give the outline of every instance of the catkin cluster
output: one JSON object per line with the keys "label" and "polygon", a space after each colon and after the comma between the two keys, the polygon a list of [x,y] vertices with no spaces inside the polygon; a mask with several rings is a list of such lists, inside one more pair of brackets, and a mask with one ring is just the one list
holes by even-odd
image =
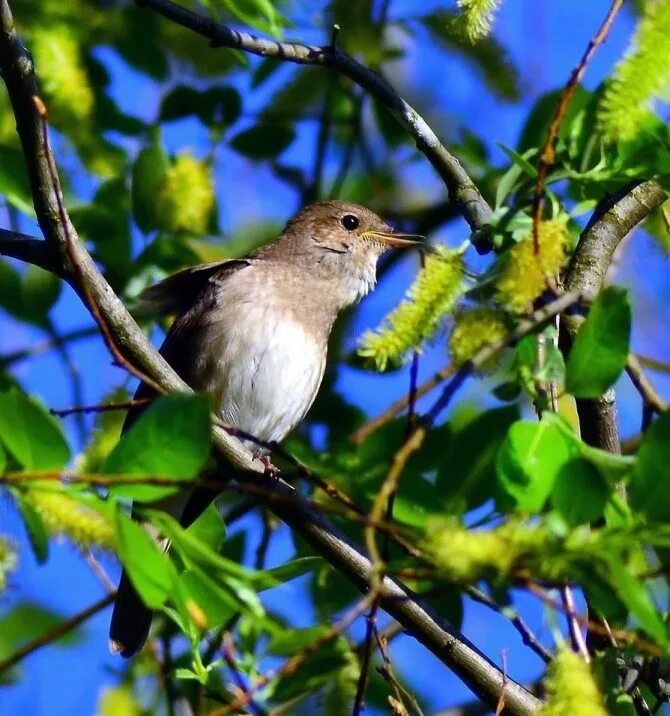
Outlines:
{"label": "catkin cluster", "polygon": [[405,300],[398,305],[377,330],[365,332],[361,340],[359,354],[374,361],[379,371],[401,363],[413,349],[419,349],[423,343],[432,338],[439,328],[445,315],[452,311],[462,293],[464,266],[461,252],[442,247],[426,257],[425,267],[419,274],[407,293]]}
{"label": "catkin cluster", "polygon": [[548,278],[559,272],[566,262],[570,238],[564,218],[541,221],[538,227],[537,252],[532,231],[515,244],[501,259],[502,265],[495,286],[497,302],[514,313],[526,313],[532,308],[532,304],[545,290]]}
{"label": "catkin cluster", "polygon": [[607,716],[602,697],[589,665],[566,644],[561,644],[554,658],[549,666],[545,683],[547,695],[547,701],[540,711],[540,716]]}
{"label": "catkin cluster", "polygon": [[542,530],[530,527],[515,521],[510,521],[494,529],[477,531],[469,530],[454,522],[441,520],[437,520],[429,524],[426,538],[423,547],[444,577],[450,581],[459,582],[473,582],[483,578],[510,574],[514,566],[527,556],[535,554],[542,550],[546,543],[546,533]]}
{"label": "catkin cluster", "polygon": [[0,592],[6,588],[9,574],[15,570],[17,563],[17,557],[12,545],[9,540],[2,536],[0,536]]}
{"label": "catkin cluster", "polygon": [[465,33],[470,41],[474,42],[488,35],[491,31],[494,15],[500,5],[500,0],[458,0],[457,3],[462,12],[461,21],[463,25]]}
{"label": "catkin cluster", "polygon": [[94,95],[83,61],[79,47],[67,25],[58,24],[33,30],[31,49],[34,54],[40,79],[40,86],[49,108],[50,118],[58,124],[65,126],[89,121],[94,107]]}
{"label": "catkin cluster", "polygon": [[633,139],[650,112],[650,103],[665,87],[670,75],[670,0],[650,0],[643,4],[641,18],[627,54],[616,68],[613,76],[607,85],[598,110],[598,127],[605,138],[612,141]]}
{"label": "catkin cluster", "polygon": [[452,361],[455,365],[461,365],[475,356],[480,349],[505,338],[508,331],[507,319],[500,311],[484,306],[471,309],[465,310],[456,315],[454,323],[449,340],[449,350]]}
{"label": "catkin cluster", "polygon": [[156,214],[160,223],[160,228],[171,233],[184,232],[192,234],[202,234],[206,232],[215,200],[211,168],[204,162],[197,160],[191,153],[185,152],[178,155],[167,171],[165,178],[156,198]]}
{"label": "catkin cluster", "polygon": [[113,550],[115,542],[113,526],[103,515],[81,504],[63,492],[35,489],[26,493],[26,499],[40,516],[48,533],[55,536],[65,536],[80,547],[96,547]]}

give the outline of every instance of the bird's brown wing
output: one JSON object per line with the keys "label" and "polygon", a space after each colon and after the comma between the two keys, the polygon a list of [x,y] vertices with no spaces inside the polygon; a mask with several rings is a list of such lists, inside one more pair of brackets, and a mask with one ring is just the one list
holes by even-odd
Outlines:
{"label": "bird's brown wing", "polygon": [[212,282],[219,284],[236,271],[251,264],[254,260],[242,258],[213,262],[185,268],[169,276],[156,284],[149,287],[141,293],[138,309],[139,313],[157,316],[178,315],[186,313],[194,306],[200,296]]}
{"label": "bird's brown wing", "polygon": [[[186,383],[191,383],[190,367],[193,363],[193,351],[199,350],[198,344],[199,316],[214,299],[229,276],[253,263],[253,259],[240,259],[203,265],[185,269],[167,278],[144,292],[141,297],[145,308],[162,315],[179,314],[170,329],[160,350],[161,354]],[[110,650],[125,657],[133,656],[142,648],[148,636],[153,614],[152,610],[145,605],[124,570],[121,577],[110,626]],[[199,488],[188,494],[168,497],[160,506],[174,513],[184,527],[190,525],[212,501],[219,491],[211,488]],[[140,406],[129,411],[123,428],[124,432],[130,428],[142,413],[146,406]],[[135,399],[149,398],[155,395],[153,389],[141,382],[135,394]]]}

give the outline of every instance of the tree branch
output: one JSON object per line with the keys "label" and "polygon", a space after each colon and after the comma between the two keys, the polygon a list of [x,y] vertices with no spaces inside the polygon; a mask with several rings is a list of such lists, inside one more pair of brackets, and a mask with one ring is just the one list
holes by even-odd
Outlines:
{"label": "tree branch", "polygon": [[46,242],[38,238],[0,228],[0,255],[17,259],[34,265],[56,274],[62,278],[66,277],[58,257],[50,248]]}
{"label": "tree branch", "polygon": [[[564,281],[566,290],[576,290],[588,296],[595,296],[601,289],[615,251],[619,244],[631,230],[666,200],[667,194],[657,182],[650,180],[629,185],[616,195],[608,198],[599,206],[582,234],[572,258]],[[589,444],[616,454],[621,452],[614,390],[608,390],[601,398],[576,400],[582,438]],[[561,322],[561,348],[566,356],[583,319],[580,315],[563,315]]]}
{"label": "tree branch", "polygon": [[330,68],[346,76],[381,102],[408,131],[415,141],[417,148],[424,154],[448,187],[451,201],[458,207],[473,231],[481,229],[490,219],[491,209],[461,164],[444,146],[422,117],[380,76],[332,45],[321,46],[281,42],[238,31],[182,7],[169,0],[136,0],[138,6],[148,8],[168,19],[193,31],[210,40],[212,46],[236,49],[263,57],[296,63]]}
{"label": "tree branch", "polygon": [[[27,165],[36,213],[48,249],[56,258],[52,269],[65,277],[88,306],[89,299],[106,323],[117,349],[134,366],[148,375],[165,390],[182,391],[190,390],[152,346],[103,277],[78,237],[65,210],[58,178],[53,170],[54,160],[45,138],[46,130],[30,56],[17,38],[8,1],[0,0],[0,68],[10,96]],[[520,686],[503,678],[503,674],[461,635],[435,618],[399,583],[386,579],[383,584],[383,605],[399,622],[471,687],[479,697],[495,707],[504,685],[507,709],[511,715],[536,713],[540,702]],[[270,485],[264,475],[265,466],[246,449],[239,440],[214,425],[212,438],[217,449],[237,471],[234,476],[242,482],[261,483],[270,494],[261,498],[284,521],[307,540],[328,561],[364,591],[368,589],[372,567],[369,559],[344,539],[321,514],[304,503],[288,485]],[[474,222],[488,208],[456,160],[448,154],[422,120],[379,78],[337,51],[299,46],[285,46],[221,28],[171,4],[158,3],[195,19],[221,42],[226,37],[232,38],[232,46],[255,45],[257,54],[303,53],[305,63],[315,51],[321,59],[317,64],[336,64],[355,76],[360,74],[362,83],[394,105],[397,111],[412,125],[415,135],[429,147],[434,161],[439,163],[455,190],[455,198]]]}

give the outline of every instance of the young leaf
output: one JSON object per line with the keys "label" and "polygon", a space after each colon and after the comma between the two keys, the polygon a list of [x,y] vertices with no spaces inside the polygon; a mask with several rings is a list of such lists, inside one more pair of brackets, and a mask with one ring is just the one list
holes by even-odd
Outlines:
{"label": "young leaf", "polygon": [[46,411],[41,405],[16,389],[0,394],[0,440],[19,463],[28,470],[46,470],[62,468],[70,458],[70,451],[60,426]]}
{"label": "young leaf", "polygon": [[161,606],[172,592],[177,576],[175,568],[169,559],[149,535],[144,528],[121,512],[117,510],[116,521],[116,537],[119,557],[133,585],[147,606],[154,609]]}
{"label": "young leaf", "polygon": [[610,491],[596,467],[589,462],[581,458],[574,458],[565,463],[557,475],[551,497],[551,501],[553,506],[570,526],[590,523],[602,516]]}
{"label": "young leaf", "polygon": [[517,407],[504,407],[487,411],[468,423],[452,435],[443,453],[435,484],[441,499],[445,501],[449,512],[467,511],[479,506],[485,502],[495,493],[495,468],[496,456],[511,426],[519,417]]}
{"label": "young leaf", "polygon": [[[124,475],[135,477],[155,477],[179,480],[195,478],[207,459],[210,449],[211,435],[209,399],[198,395],[171,394],[157,398],[121,440],[105,461],[101,470],[102,474]],[[183,486],[128,484],[117,484],[110,487],[111,494],[143,501],[155,500],[179,490]]]}
{"label": "young leaf", "polygon": [[550,421],[543,420],[539,422],[519,421],[513,424],[498,454],[496,465],[499,485],[507,496],[512,499],[520,511],[535,512],[541,510],[552,491],[558,474],[576,453],[575,443],[557,426]]}
{"label": "young leaf", "polygon": [[647,430],[638,451],[632,475],[629,491],[630,505],[644,514],[649,520],[664,521],[670,519],[670,502],[667,497],[670,487],[670,472],[668,468],[670,461],[670,413],[665,413],[655,420]]}
{"label": "young leaf", "polygon": [[145,233],[149,232],[159,227],[159,218],[156,214],[156,199],[169,167],[169,159],[161,142],[159,132],[155,129],[150,143],[139,152],[132,170],[132,184],[131,189],[132,213],[138,227]]}
{"label": "young leaf", "polygon": [[293,141],[295,134],[292,128],[279,125],[258,124],[235,135],[230,141],[231,147],[240,153],[252,159],[260,160],[274,158],[283,152]]}
{"label": "young leaf", "polygon": [[631,326],[631,305],[627,290],[612,286],[603,290],[594,302],[584,323],[579,330],[569,355],[566,367],[566,390],[576,397],[587,398],[600,396],[615,382],[624,368],[629,350]]}

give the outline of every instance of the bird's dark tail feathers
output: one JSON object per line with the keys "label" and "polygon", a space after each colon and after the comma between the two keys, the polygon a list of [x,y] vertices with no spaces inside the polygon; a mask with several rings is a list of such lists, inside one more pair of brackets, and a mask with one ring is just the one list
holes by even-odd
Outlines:
{"label": "bird's dark tail feathers", "polygon": [[[153,616],[153,611],[145,605],[124,570],[122,573],[111,619],[109,635],[109,647],[111,652],[126,658],[132,657],[142,649],[148,637]],[[201,488],[194,491],[188,498],[181,511],[180,524],[185,528],[191,525],[210,504],[225,485],[228,480],[221,480],[221,488]],[[167,552],[169,548],[169,541],[160,539],[154,535],[162,549]],[[170,498],[163,502],[163,506],[168,512]],[[180,499],[175,497],[175,502]]]}
{"label": "bird's dark tail feathers", "polygon": [[145,605],[124,571],[121,577],[111,620],[109,635],[109,648],[112,653],[119,654],[125,658],[130,658],[141,650],[148,636],[154,612]]}

